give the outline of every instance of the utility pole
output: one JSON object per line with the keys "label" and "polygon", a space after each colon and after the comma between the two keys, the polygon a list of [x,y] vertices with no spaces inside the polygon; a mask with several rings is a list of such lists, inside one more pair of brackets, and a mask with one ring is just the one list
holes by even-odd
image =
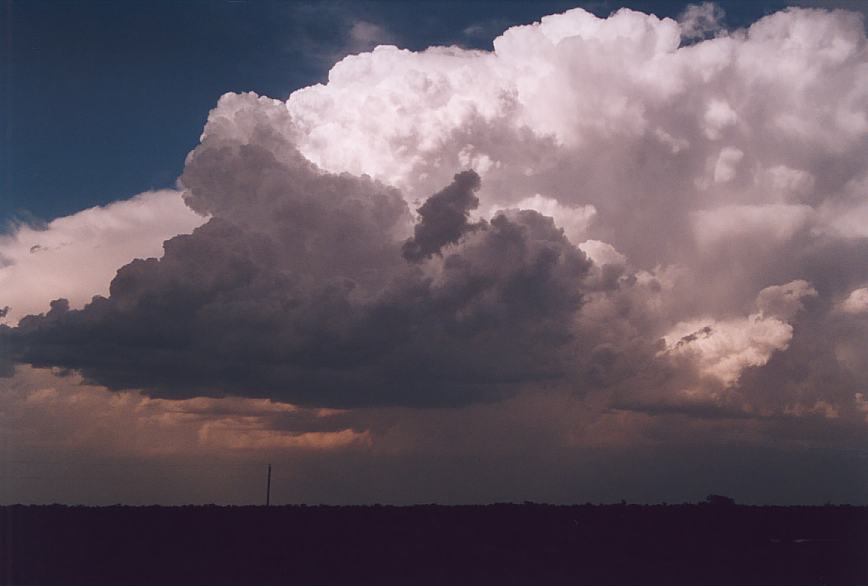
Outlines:
{"label": "utility pole", "polygon": [[267,481],[266,502],[266,506],[270,506],[270,496],[271,474],[271,465],[270,463],[268,464]]}

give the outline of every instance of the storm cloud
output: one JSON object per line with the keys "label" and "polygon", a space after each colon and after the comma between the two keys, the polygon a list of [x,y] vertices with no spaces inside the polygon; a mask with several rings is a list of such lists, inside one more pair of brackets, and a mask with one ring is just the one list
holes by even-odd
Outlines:
{"label": "storm cloud", "polygon": [[78,310],[58,299],[47,312],[1,328],[6,373],[14,362],[80,372],[87,382],[169,398],[234,395],[323,407],[463,405],[500,400],[519,391],[543,392],[552,385],[614,409],[647,412],[676,411],[710,417],[810,416],[864,422],[868,331],[865,288],[868,283],[868,47],[861,18],[845,11],[787,10],[763,18],[747,29],[726,31],[719,10],[708,4],[686,11],[680,22],[622,9],[604,20],[578,8],[503,32],[489,52],[437,46],[417,53],[388,45],[345,58],[332,69],[327,83],[298,90],[285,102],[249,94],[226,94],[211,113],[198,147],[190,154],[178,186],[186,203],[206,223],[165,243],[163,257],[135,260],[119,269],[108,292]]}
{"label": "storm cloud", "polygon": [[408,260],[417,262],[440,252],[441,248],[445,245],[457,242],[465,233],[474,228],[468,221],[470,211],[478,207],[479,202],[473,193],[480,188],[480,177],[475,171],[466,171],[456,175],[452,184],[432,196],[417,210],[421,220],[414,226],[414,236],[406,241],[403,247],[403,256]]}
{"label": "storm cloud", "polygon": [[[498,398],[520,383],[561,376],[568,363],[563,351],[574,335],[568,324],[582,302],[591,263],[549,219],[534,211],[508,211],[468,229],[464,224],[480,179],[472,170],[456,175],[455,182],[422,205],[413,240],[403,237],[412,225],[407,204],[396,190],[366,177],[323,172],[306,160],[274,126],[292,121],[281,103],[237,95],[235,118],[212,118],[201,146],[191,153],[183,178],[188,205],[211,218],[192,233],[168,240],[162,259],[137,260],[118,270],[107,297],[97,297],[81,310],[71,310],[65,300],[55,301],[46,315],[26,317],[3,335],[18,362],[80,371],[87,380],[114,389],[140,389],[159,397],[236,394],[323,406],[456,404]],[[415,263],[435,252],[441,255],[420,268]]]}

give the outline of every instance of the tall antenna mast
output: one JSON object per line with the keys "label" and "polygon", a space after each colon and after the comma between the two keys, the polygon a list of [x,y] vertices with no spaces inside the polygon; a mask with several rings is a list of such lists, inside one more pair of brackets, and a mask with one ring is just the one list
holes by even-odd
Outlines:
{"label": "tall antenna mast", "polygon": [[267,481],[266,502],[266,506],[270,506],[270,496],[271,474],[271,465],[270,463],[268,464]]}

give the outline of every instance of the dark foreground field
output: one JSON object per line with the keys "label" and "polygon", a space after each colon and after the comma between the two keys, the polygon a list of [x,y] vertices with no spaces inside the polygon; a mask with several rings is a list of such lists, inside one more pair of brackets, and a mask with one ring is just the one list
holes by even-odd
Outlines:
{"label": "dark foreground field", "polygon": [[0,508],[0,583],[4,585],[191,584],[315,584],[340,585],[362,584],[441,585],[463,584],[708,585],[868,585],[868,507],[751,507],[716,505],[655,506],[547,506],[530,504],[453,507],[111,507],[15,506]]}

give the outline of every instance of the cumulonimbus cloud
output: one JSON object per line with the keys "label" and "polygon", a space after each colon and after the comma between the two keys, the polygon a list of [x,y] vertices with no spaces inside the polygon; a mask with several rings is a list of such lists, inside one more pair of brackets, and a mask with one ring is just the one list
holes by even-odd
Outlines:
{"label": "cumulonimbus cloud", "polygon": [[89,209],[52,221],[44,226],[16,225],[6,234],[0,235],[0,303],[9,309],[0,316],[8,325],[27,315],[46,311],[51,300],[61,297],[67,298],[73,307],[81,307],[96,294],[107,294],[109,285],[118,268],[138,257],[157,257],[162,255],[162,242],[181,233],[189,232],[206,220],[185,206],[180,192],[171,189],[144,193],[127,200]]}
{"label": "cumulonimbus cloud", "polygon": [[581,392],[610,392],[618,405],[639,409],[697,403],[766,412],[830,403],[838,414],[862,417],[854,397],[868,385],[867,325],[857,293],[868,279],[868,234],[851,220],[865,215],[868,179],[868,47],[860,18],[844,11],[785,10],[734,32],[720,28],[720,14],[708,5],[677,22],[624,9],[603,20],[579,8],[503,32],[490,52],[436,47],[418,53],[387,46],[343,59],[330,72],[328,83],[298,90],[285,103],[249,94],[226,94],[211,113],[200,144],[190,155],[180,184],[189,208],[210,218],[204,226],[166,242],[164,258],[135,261],[119,270],[108,297],[98,297],[81,311],[56,302],[50,312],[1,331],[8,361],[72,369],[109,388],[139,388],[158,396],[250,395],[321,406],[461,404],[498,398],[512,390],[556,380]]}
{"label": "cumulonimbus cloud", "polygon": [[[560,376],[569,363],[563,352],[573,336],[568,323],[582,301],[583,282],[592,264],[549,219],[534,211],[509,211],[467,229],[461,225],[480,178],[472,171],[459,174],[451,186],[433,196],[420,209],[422,218],[411,241],[403,238],[411,224],[408,206],[397,190],[367,178],[323,172],[301,156],[284,135],[271,132],[276,121],[292,122],[284,105],[242,96],[243,103],[235,118],[211,120],[202,144],[192,153],[182,179],[190,206],[212,218],[192,233],[167,241],[162,259],[136,260],[118,271],[107,297],[97,297],[82,310],[70,310],[66,301],[56,301],[44,316],[29,316],[3,335],[17,362],[79,370],[88,379],[114,389],[135,388],[168,397],[227,394],[266,395],[296,403],[336,406],[382,404],[458,404],[497,397],[519,383]],[[416,263],[434,253],[438,255],[420,268]]]}

